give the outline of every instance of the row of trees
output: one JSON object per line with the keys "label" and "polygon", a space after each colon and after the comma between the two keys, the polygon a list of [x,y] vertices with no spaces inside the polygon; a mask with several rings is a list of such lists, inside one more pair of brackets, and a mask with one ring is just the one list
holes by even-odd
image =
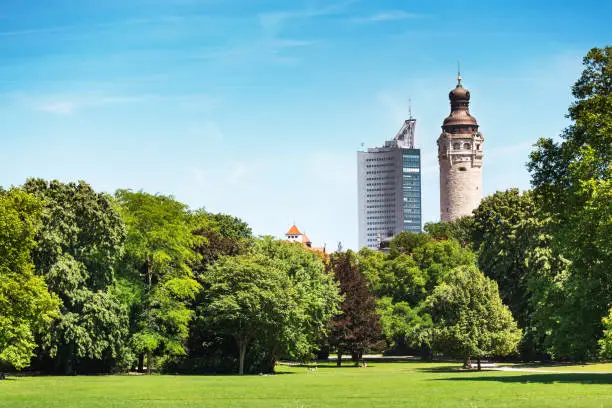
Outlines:
{"label": "row of trees", "polygon": [[18,369],[31,365],[33,369],[53,373],[109,372],[133,369],[150,371],[156,367],[174,372],[270,372],[278,359],[308,360],[317,352],[337,352],[339,365],[346,354],[358,361],[365,351],[416,347],[429,356],[435,351],[460,356],[468,363],[471,358],[513,351],[519,333],[506,307],[501,304],[496,286],[475,267],[475,255],[455,240],[438,240],[427,234],[400,234],[393,242],[390,256],[369,250],[338,252],[330,256],[313,252],[301,246],[267,237],[254,238],[248,225],[234,217],[191,210],[171,197],[119,189],[114,196],[94,191],[88,184],[29,179],[23,186],[0,192],[0,244],[2,264],[0,294],[0,360]]}
{"label": "row of trees", "polygon": [[33,368],[55,373],[106,372],[134,368],[151,370],[155,365],[182,369],[187,358],[207,360],[201,369],[230,370],[238,359],[240,372],[249,371],[272,369],[275,360],[281,357],[300,359],[310,356],[314,347],[318,346],[330,319],[337,313],[341,298],[337,283],[326,269],[322,258],[301,247],[267,237],[255,239],[246,223],[230,216],[189,210],[185,205],[167,196],[120,190],[113,197],[93,190],[85,183],[64,183],[32,179],[20,187],[0,192],[0,362],[20,369],[32,363]]}

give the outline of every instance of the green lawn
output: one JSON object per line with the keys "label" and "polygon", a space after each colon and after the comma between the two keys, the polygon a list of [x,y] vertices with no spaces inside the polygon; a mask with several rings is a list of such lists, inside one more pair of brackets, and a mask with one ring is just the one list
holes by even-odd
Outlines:
{"label": "green lawn", "polygon": [[513,407],[612,407],[612,374],[528,373],[487,371],[479,372],[466,372],[449,369],[448,363],[434,363],[403,362],[399,363],[371,363],[367,368],[320,366],[315,373],[303,367],[280,367],[278,376],[132,376],[30,377],[14,378],[0,383],[0,407],[63,407],[143,407],[147,408],[164,407]]}

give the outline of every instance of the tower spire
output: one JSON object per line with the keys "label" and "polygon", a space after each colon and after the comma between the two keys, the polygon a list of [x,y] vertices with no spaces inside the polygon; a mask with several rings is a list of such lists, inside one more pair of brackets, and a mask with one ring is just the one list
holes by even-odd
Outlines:
{"label": "tower spire", "polygon": [[458,74],[457,76],[458,86],[461,85],[461,81],[462,77],[461,79],[460,68],[460,61],[458,58],[457,62]]}

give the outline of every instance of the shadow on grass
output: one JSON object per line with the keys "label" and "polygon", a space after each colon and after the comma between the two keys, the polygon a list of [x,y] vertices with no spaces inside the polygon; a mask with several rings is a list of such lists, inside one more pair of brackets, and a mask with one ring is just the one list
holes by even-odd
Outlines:
{"label": "shadow on grass", "polygon": [[[338,367],[338,366],[334,364],[335,365],[324,364],[326,365],[316,365],[318,366],[308,365],[295,365],[292,367],[297,367],[307,369],[316,368],[318,370],[337,369],[348,369],[350,368],[355,369],[362,368],[361,366],[350,364],[344,364]],[[370,367],[374,367],[377,365],[373,364],[369,364],[368,362],[368,368]]]}
{"label": "shadow on grass", "polygon": [[480,376],[476,377],[472,376],[448,378],[432,379],[432,381],[474,381],[512,383],[521,383],[525,384],[532,383],[544,384],[561,383],[594,384],[612,384],[612,374],[584,373],[542,373],[540,374],[502,375]]}
{"label": "shadow on grass", "polygon": [[458,364],[454,365],[443,366],[431,367],[420,367],[415,369],[415,371],[429,373],[449,373],[470,372],[474,372],[474,370],[467,370],[463,369],[461,365]]}

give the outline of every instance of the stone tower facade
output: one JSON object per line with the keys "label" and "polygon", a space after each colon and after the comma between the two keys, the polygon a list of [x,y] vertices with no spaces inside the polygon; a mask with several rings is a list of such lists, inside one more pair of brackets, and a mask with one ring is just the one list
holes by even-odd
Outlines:
{"label": "stone tower facade", "polygon": [[482,196],[482,182],[483,136],[478,130],[479,126],[476,119],[469,113],[470,92],[462,86],[460,75],[457,86],[449,94],[451,113],[443,122],[441,135],[438,139],[438,155],[440,171],[440,213],[441,221],[449,221],[472,214],[472,210],[479,206]]}

